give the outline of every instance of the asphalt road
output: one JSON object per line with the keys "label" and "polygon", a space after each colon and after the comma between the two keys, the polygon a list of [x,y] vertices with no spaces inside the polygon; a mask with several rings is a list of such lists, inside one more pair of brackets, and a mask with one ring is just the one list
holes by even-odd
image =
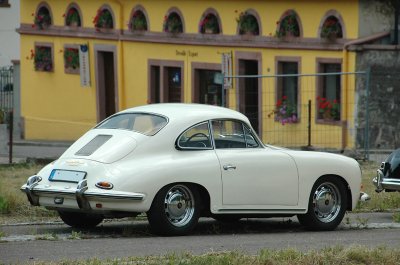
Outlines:
{"label": "asphalt road", "polygon": [[77,260],[92,258],[109,259],[136,256],[158,255],[189,252],[195,254],[224,251],[239,250],[250,254],[254,254],[265,248],[274,249],[294,248],[303,251],[335,246],[365,246],[369,247],[384,246],[396,248],[400,247],[400,224],[392,222],[392,213],[381,213],[377,214],[350,214],[336,231],[326,232],[309,232],[300,227],[295,218],[253,219],[244,219],[237,223],[223,224],[210,219],[201,219],[198,226],[192,235],[180,237],[159,237],[151,234],[147,221],[128,220],[105,222],[94,229],[87,231],[77,231],[59,222],[48,224],[25,224],[0,226],[0,230],[4,235],[0,240],[0,263],[5,263],[46,261]]}

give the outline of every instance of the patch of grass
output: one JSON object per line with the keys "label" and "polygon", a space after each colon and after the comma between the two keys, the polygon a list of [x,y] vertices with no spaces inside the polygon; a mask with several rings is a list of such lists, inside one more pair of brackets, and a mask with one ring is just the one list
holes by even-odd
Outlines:
{"label": "patch of grass", "polygon": [[79,261],[77,260],[71,261],[65,260],[61,262],[35,262],[35,264],[40,264],[44,265],[51,264],[61,264],[68,265],[72,264],[85,265],[136,264],[144,264],[151,265],[155,264],[182,265],[273,265],[286,265],[297,264],[295,265],[322,264],[338,265],[345,264],[353,265],[358,264],[367,264],[371,265],[380,264],[399,264],[400,254],[400,250],[381,247],[370,249],[363,247],[353,247],[347,248],[337,246],[328,248],[306,252],[302,252],[295,249],[275,250],[266,249],[261,251],[256,255],[250,255],[237,251],[213,253],[209,253],[201,255],[194,255],[189,253],[175,254],[170,254],[161,256],[134,257],[118,259],[111,259],[101,260],[97,258]]}
{"label": "patch of grass", "polygon": [[44,234],[35,236],[35,239],[38,240],[48,240],[53,241],[58,240],[58,235],[54,233],[50,234]]}
{"label": "patch of grass", "polygon": [[371,196],[371,200],[364,202],[359,202],[355,210],[359,212],[368,211],[386,211],[395,209],[400,208],[400,192],[387,192],[375,193],[375,187],[372,183],[372,179],[376,176],[376,172],[379,167],[380,163],[370,162],[361,162],[362,171],[363,173],[362,177],[363,191],[367,193],[367,194]]}
{"label": "patch of grass", "polygon": [[76,231],[72,231],[70,236],[68,236],[68,239],[82,239],[82,233],[81,231],[77,232]]}
{"label": "patch of grass", "polygon": [[25,194],[20,191],[20,187],[26,182],[28,177],[38,172],[44,165],[29,164],[24,162],[20,164],[4,165],[0,165],[0,223],[26,222],[31,221],[37,221],[50,218],[53,218],[57,216],[56,212],[47,210],[42,207],[31,207]]}
{"label": "patch of grass", "polygon": [[397,223],[400,223],[400,212],[397,212],[393,214],[393,221]]}

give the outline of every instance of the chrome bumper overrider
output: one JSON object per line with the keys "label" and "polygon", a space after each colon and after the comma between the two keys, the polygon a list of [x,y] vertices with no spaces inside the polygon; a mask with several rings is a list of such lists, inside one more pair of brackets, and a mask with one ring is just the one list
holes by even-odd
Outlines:
{"label": "chrome bumper overrider", "polygon": [[375,192],[380,192],[386,189],[395,190],[399,190],[400,192],[400,179],[386,178],[384,178],[384,175],[381,169],[378,169],[377,171],[377,175],[372,181],[376,188]]}
{"label": "chrome bumper overrider", "polygon": [[75,190],[65,190],[46,188],[38,187],[39,183],[42,179],[41,177],[37,176],[31,176],[25,185],[21,187],[21,191],[22,191],[26,194],[31,205],[35,206],[39,206],[39,196],[47,194],[48,195],[61,196],[74,196],[80,209],[86,210],[90,210],[91,208],[88,198],[97,199],[119,200],[138,201],[142,201],[145,195],[140,193],[114,192],[109,191],[100,193],[88,191],[87,181],[86,179],[79,181]]}

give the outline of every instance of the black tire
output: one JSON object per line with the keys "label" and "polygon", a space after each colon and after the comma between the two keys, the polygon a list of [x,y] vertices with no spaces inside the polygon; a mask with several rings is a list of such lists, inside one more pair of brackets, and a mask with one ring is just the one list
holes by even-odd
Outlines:
{"label": "black tire", "polygon": [[75,228],[86,229],[95,227],[103,221],[104,217],[101,215],[93,214],[89,214],[77,212],[62,211],[58,211],[58,213],[63,222],[68,225]]}
{"label": "black tire", "polygon": [[201,206],[201,202],[199,193],[197,189],[190,185],[184,184],[173,184],[163,188],[158,192],[153,201],[150,209],[147,213],[149,223],[153,232],[160,235],[177,236],[188,234],[197,225],[200,214]]}
{"label": "black tire", "polygon": [[308,205],[308,212],[305,214],[297,215],[299,221],[307,230],[318,231],[316,230],[325,231],[334,230],[341,222],[347,209],[347,187],[341,180],[336,177],[330,176],[326,176],[317,180],[312,189],[311,192]]}

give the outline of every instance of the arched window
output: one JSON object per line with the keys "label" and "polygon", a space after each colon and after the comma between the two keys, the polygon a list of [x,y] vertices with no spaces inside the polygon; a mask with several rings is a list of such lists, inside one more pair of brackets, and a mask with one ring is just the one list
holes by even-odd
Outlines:
{"label": "arched window", "polygon": [[207,12],[205,13],[204,13],[199,24],[199,32],[205,34],[203,33],[212,34],[217,34],[221,33],[220,21],[216,14],[217,13]]}
{"label": "arched window", "polygon": [[71,4],[67,9],[67,10],[64,15],[65,19],[65,25],[68,26],[77,27],[81,27],[82,25],[82,21],[81,17],[82,17],[78,7],[74,4]]}
{"label": "arched window", "polygon": [[97,13],[93,21],[94,26],[98,29],[110,29],[114,28],[114,20],[113,15],[110,8],[107,6],[103,6],[97,10]]}
{"label": "arched window", "polygon": [[182,33],[183,31],[183,23],[181,17],[176,11],[171,11],[168,16],[167,14],[164,18],[164,23],[163,28],[164,32],[175,33]]}
{"label": "arched window", "polygon": [[148,29],[148,24],[147,19],[145,14],[141,8],[135,8],[132,13],[129,25],[129,29],[135,31],[147,31]]}
{"label": "arched window", "polygon": [[301,29],[298,17],[295,11],[291,10],[287,10],[282,16],[281,19],[277,22],[278,26],[276,32],[276,36],[279,37],[284,37],[288,36],[299,37],[301,36]]}
{"label": "arched window", "polygon": [[338,18],[335,16],[331,15],[326,18],[321,27],[320,33],[320,37],[330,39],[343,38],[343,32],[342,25]]}
{"label": "arched window", "polygon": [[34,26],[40,29],[45,29],[52,25],[52,16],[49,7],[46,3],[43,3],[39,5],[35,14],[34,15]]}
{"label": "arched window", "polygon": [[238,34],[242,35],[246,34],[259,35],[260,33],[259,21],[253,11],[244,11],[246,12],[241,12],[236,19],[238,30],[237,29]]}

